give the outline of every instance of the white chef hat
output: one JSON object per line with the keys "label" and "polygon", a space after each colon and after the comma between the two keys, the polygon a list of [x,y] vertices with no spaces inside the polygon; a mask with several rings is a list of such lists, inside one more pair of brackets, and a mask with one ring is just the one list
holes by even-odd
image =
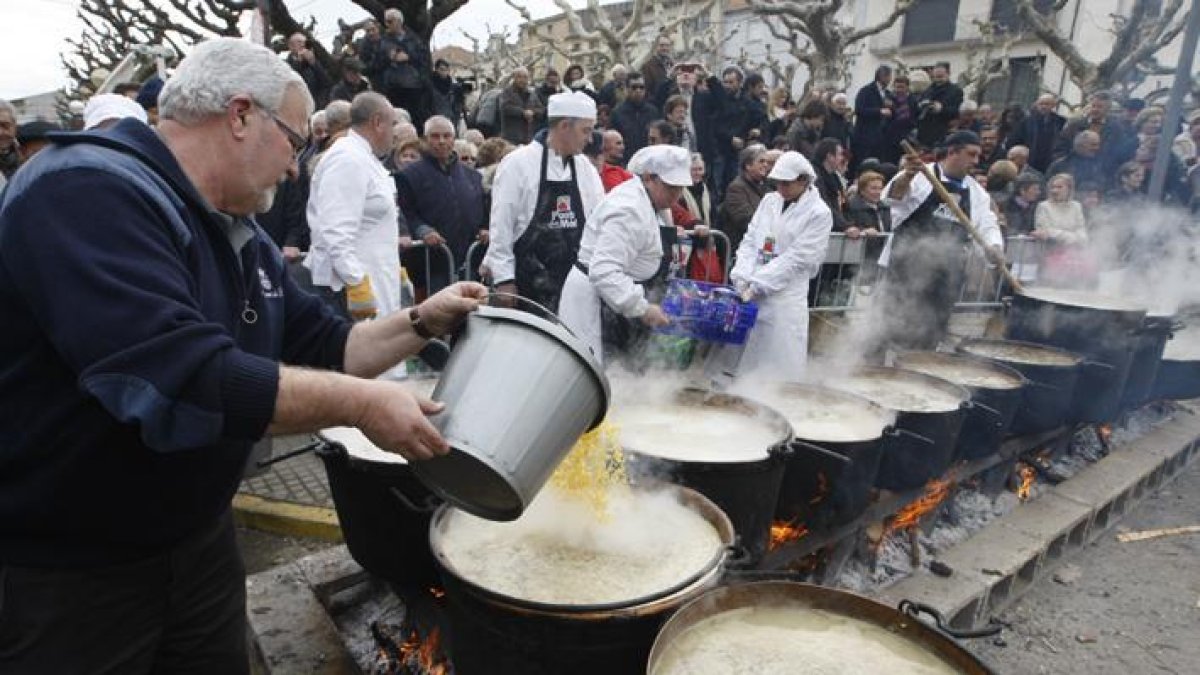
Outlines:
{"label": "white chef hat", "polygon": [[650,174],[657,176],[666,185],[687,187],[692,185],[691,172],[691,154],[684,148],[672,145],[656,145],[646,147],[636,152],[627,164],[627,169],[635,175]]}
{"label": "white chef hat", "polygon": [[561,93],[553,95],[549,98],[547,114],[548,118],[570,118],[596,120],[597,110],[595,102],[591,97],[582,92],[571,92],[569,93]]}
{"label": "white chef hat", "polygon": [[84,110],[84,129],[92,129],[106,120],[133,117],[144,123],[148,121],[145,110],[135,101],[123,95],[109,93],[92,96],[88,101]]}
{"label": "white chef hat", "polygon": [[784,181],[794,181],[802,175],[807,176],[811,179],[815,179],[816,175],[811,163],[800,153],[795,151],[789,151],[782,154],[776,162],[768,177],[773,180]]}

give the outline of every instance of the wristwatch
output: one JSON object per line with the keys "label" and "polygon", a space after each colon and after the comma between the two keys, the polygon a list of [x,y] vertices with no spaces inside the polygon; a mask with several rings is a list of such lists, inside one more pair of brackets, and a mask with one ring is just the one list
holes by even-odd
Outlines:
{"label": "wristwatch", "polygon": [[429,329],[427,324],[423,322],[417,307],[415,306],[408,311],[411,323],[411,327],[418,336],[427,340],[436,337]]}

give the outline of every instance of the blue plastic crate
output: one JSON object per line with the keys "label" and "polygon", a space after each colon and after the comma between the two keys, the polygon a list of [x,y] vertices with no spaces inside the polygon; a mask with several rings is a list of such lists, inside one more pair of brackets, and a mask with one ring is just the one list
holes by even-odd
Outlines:
{"label": "blue plastic crate", "polygon": [[727,344],[743,345],[757,318],[758,307],[754,302],[742,302],[733,286],[683,279],[672,279],[662,303],[662,309],[672,321],[669,325],[656,329],[659,333]]}

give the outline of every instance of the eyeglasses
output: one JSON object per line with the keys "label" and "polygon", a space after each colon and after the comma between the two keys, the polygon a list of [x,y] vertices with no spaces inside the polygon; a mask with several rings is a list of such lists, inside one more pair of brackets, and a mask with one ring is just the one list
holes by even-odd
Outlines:
{"label": "eyeglasses", "polygon": [[298,158],[308,145],[308,139],[291,128],[285,123],[281,119],[277,114],[265,108],[261,108],[274,122],[284,133],[293,150],[294,158]]}

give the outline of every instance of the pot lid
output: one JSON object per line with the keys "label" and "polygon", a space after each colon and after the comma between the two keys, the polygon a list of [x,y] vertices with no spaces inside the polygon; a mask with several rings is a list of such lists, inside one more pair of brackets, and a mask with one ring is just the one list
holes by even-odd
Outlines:
{"label": "pot lid", "polygon": [[321,430],[316,436],[327,442],[334,443],[342,447],[350,457],[361,461],[385,464],[397,464],[404,465],[409,464],[401,455],[383,450],[370,441],[359,429],[351,427],[334,427]]}
{"label": "pot lid", "polygon": [[1118,296],[1083,290],[1042,287],[1026,287],[1019,294],[1025,297],[1040,301],[1089,309],[1123,312],[1146,312],[1147,307],[1135,300]]}
{"label": "pot lid", "polygon": [[1047,346],[1017,341],[995,340],[968,340],[959,345],[960,350],[975,356],[1017,364],[1062,367],[1073,367],[1083,360],[1081,356],[1059,349]]}

